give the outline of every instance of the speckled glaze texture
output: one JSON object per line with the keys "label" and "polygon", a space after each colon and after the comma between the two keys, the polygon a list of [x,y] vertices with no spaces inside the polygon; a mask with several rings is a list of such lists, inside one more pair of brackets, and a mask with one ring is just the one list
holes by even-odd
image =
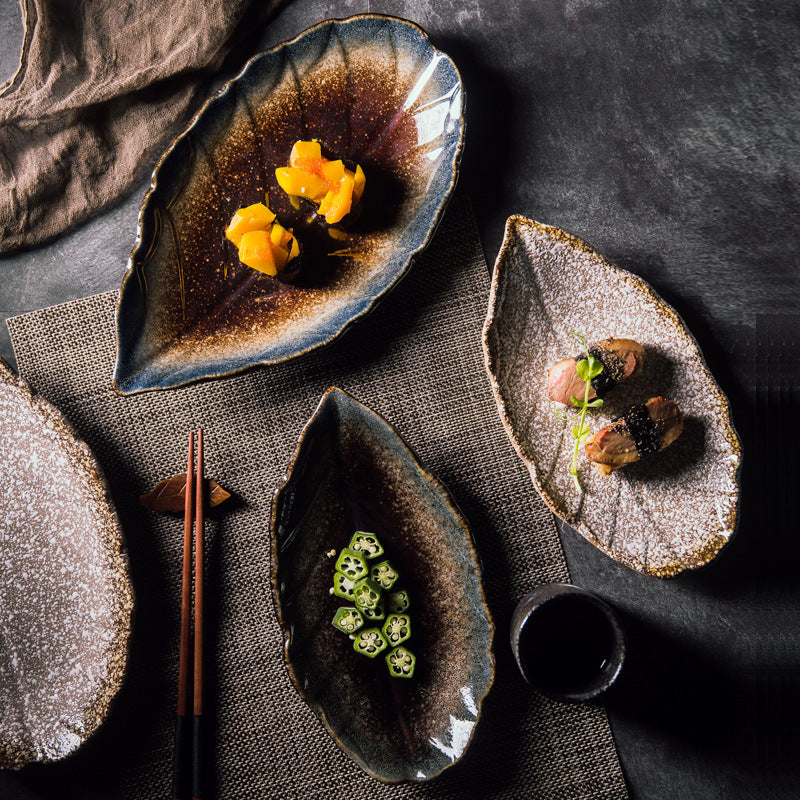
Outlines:
{"label": "speckled glaze texture", "polygon": [[[695,341],[678,315],[640,278],[612,265],[581,241],[560,230],[514,215],[507,222],[504,240],[496,262],[484,335],[485,361],[504,426],[545,502],[553,511],[609,556],[642,573],[663,577],[703,565],[715,557],[734,532],[737,520],[741,445],[731,422],[728,401],[711,375]],[[569,426],[555,417],[546,394],[546,371],[554,362],[577,354],[579,348],[569,333],[577,329],[591,342],[611,336],[634,338],[646,348],[643,372],[605,396],[605,405],[588,418],[594,432],[632,406],[659,394],[677,402],[686,420],[682,436],[666,450],[602,477],[582,453],[578,468],[585,493],[578,492],[568,471],[574,445]]]}
{"label": "speckled glaze texture", "polygon": [[[407,271],[413,255],[426,246],[454,188],[463,140],[463,96],[460,77],[452,61],[432,46],[423,32],[412,23],[384,16],[366,15],[318,24],[290,42],[259,55],[199,111],[194,121],[159,161],[140,214],[138,238],[122,284],[117,311],[118,351],[113,384],[122,393],[172,387],[204,378],[235,373],[253,365],[281,362],[328,342],[371,307]],[[275,181],[275,168],[287,165],[293,142],[318,138],[326,154],[361,164],[368,180],[359,208],[338,226],[345,238],[333,239],[310,204],[295,210]],[[239,263],[236,248],[224,238],[224,230],[236,209],[266,199],[283,225],[294,229],[302,250],[297,275],[282,279],[267,277]]]}
{"label": "speckled glaze texture", "polygon": [[[393,429],[379,416],[336,387],[328,390],[302,435],[286,481],[274,497],[272,525],[274,601],[286,639],[286,661],[295,686],[345,752],[368,773],[385,782],[428,780],[456,762],[465,753],[479,718],[481,704],[493,681],[494,663],[491,649],[494,631],[482,589],[479,565],[468,528],[445,489],[422,467]],[[356,529],[377,533],[411,596],[412,638],[407,645],[417,654],[416,674],[411,680],[389,678],[381,656],[374,662],[354,652],[350,640],[330,625],[339,601],[330,595],[335,561],[325,553],[345,547]]]}
{"label": "speckled glaze texture", "polygon": [[124,676],[133,599],[120,527],[98,468],[86,445],[76,439],[69,425],[57,410],[37,397],[0,362],[0,621],[0,768],[19,768],[33,761],[51,762],[69,755],[93,733],[105,717]]}

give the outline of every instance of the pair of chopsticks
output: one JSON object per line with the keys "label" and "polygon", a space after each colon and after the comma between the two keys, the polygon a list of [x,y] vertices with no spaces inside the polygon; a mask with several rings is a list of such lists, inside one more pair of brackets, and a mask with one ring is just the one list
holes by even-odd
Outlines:
{"label": "pair of chopsticks", "polygon": [[[185,495],[180,638],[177,712],[175,737],[173,799],[184,800],[187,796],[188,778],[191,774],[191,798],[202,798],[202,766],[203,662],[203,544],[204,524],[203,429],[197,429],[197,470],[194,469],[194,430],[189,433]],[[190,654],[191,626],[192,555],[192,535],[196,525],[194,560],[194,649]],[[193,672],[190,680],[190,656],[193,656]],[[190,682],[192,685],[192,701],[190,714]]]}

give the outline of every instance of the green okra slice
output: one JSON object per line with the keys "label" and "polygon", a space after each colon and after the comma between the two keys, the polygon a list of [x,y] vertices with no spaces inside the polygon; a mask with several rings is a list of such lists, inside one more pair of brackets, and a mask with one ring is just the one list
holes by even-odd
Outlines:
{"label": "green okra slice", "polygon": [[404,613],[410,608],[410,599],[407,591],[405,589],[390,593],[386,597],[386,609],[387,613]]}
{"label": "green okra slice", "polygon": [[354,592],[355,582],[339,572],[335,572],[334,575],[333,587],[329,590],[331,594],[354,603]]}
{"label": "green okra slice", "polygon": [[356,582],[353,588],[353,593],[355,605],[360,610],[377,608],[381,599],[381,589],[374,581],[369,578],[363,578]]}
{"label": "green okra slice", "polygon": [[369,571],[372,578],[376,583],[380,585],[383,590],[387,591],[392,588],[400,576],[387,559],[379,563],[370,566]]}
{"label": "green okra slice", "polygon": [[388,615],[382,629],[383,634],[390,646],[394,647],[406,641],[411,635],[410,619],[408,615],[395,613]]}
{"label": "green okra slice", "polygon": [[359,609],[365,620],[373,622],[382,622],[386,617],[383,597],[382,596],[379,600],[377,605],[373,608],[365,608]]}
{"label": "green okra slice", "polygon": [[356,531],[351,540],[349,547],[353,550],[359,551],[363,553],[367,559],[373,559],[382,555],[384,550],[376,535],[372,533],[360,531]]}
{"label": "green okra slice", "polygon": [[375,657],[389,646],[386,640],[378,628],[370,628],[358,631],[355,635],[353,648],[358,652],[371,658]]}
{"label": "green okra slice", "polygon": [[333,626],[344,633],[349,634],[353,633],[363,626],[364,622],[363,616],[355,607],[339,607],[332,621]]}
{"label": "green okra slice", "polygon": [[384,657],[391,676],[396,677],[411,678],[414,673],[416,658],[413,653],[401,645],[394,648]]}
{"label": "green okra slice", "polygon": [[353,581],[357,581],[368,575],[369,570],[365,555],[361,552],[348,548],[344,548],[341,552],[335,564],[335,569]]}

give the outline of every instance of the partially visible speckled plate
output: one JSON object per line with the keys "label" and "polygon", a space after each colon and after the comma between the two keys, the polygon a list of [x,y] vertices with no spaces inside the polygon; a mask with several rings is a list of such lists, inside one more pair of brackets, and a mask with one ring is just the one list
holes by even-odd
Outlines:
{"label": "partially visible speckled plate", "polygon": [[0,768],[17,769],[31,762],[50,762],[66,757],[82,744],[102,722],[123,679],[132,607],[132,593],[120,527],[98,467],[86,445],[77,439],[58,410],[30,393],[29,388],[0,361],[0,623]]}
{"label": "partially visible speckled plate", "polygon": [[[678,314],[643,280],[611,264],[585,244],[561,230],[514,215],[507,222],[504,241],[496,262],[483,340],[486,364],[504,426],[543,499],[554,512],[610,557],[642,573],[664,577],[703,565],[715,557],[734,532],[737,520],[741,451],[739,439],[731,423],[729,403],[709,371],[695,341]],[[582,454],[578,468],[584,492],[579,494],[568,471],[574,445],[569,426],[555,416],[546,394],[546,371],[554,362],[577,354],[579,348],[569,332],[577,330],[592,341],[615,336],[635,339],[645,347],[644,371],[606,396],[604,406],[588,418],[595,431],[634,405],[660,394],[678,403],[686,424],[678,440],[662,452],[603,477]]]}
{"label": "partially visible speckled plate", "polygon": [[[287,478],[274,497],[272,523],[274,599],[286,642],[285,658],[295,686],[343,750],[368,773],[384,782],[421,781],[434,777],[463,757],[472,737],[483,700],[494,679],[493,628],[482,589],[479,563],[467,525],[444,488],[426,471],[386,421],[340,389],[329,389],[303,432]],[[335,560],[325,554],[345,547],[356,529],[377,533],[411,598],[412,636],[407,645],[417,656],[416,672],[412,679],[389,678],[381,655],[375,662],[354,652],[351,641],[330,624],[338,606],[347,604],[330,595]]]}
{"label": "partially visible speckled plate", "polygon": [[[113,383],[121,394],[171,387],[205,378],[231,374],[255,365],[285,361],[330,341],[377,302],[405,273],[413,256],[426,246],[449,199],[456,180],[464,132],[462,83],[450,57],[434,48],[420,28],[409,22],[377,14],[320,23],[288,43],[254,57],[240,74],[209,101],[160,160],[140,214],[138,236],[121,289],[117,312],[118,351]],[[317,138],[330,156],[348,159],[363,166],[367,182],[359,212],[336,226],[344,238],[331,238],[321,217],[310,218],[308,205],[295,210],[275,180],[275,168],[287,165],[293,142]],[[288,279],[270,278],[243,265],[223,232],[236,209],[265,199],[284,226],[293,228],[302,249],[298,276]]]}

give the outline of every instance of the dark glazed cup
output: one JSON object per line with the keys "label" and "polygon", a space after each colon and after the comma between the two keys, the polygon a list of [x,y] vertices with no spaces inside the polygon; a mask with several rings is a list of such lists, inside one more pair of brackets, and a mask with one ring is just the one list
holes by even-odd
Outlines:
{"label": "dark glazed cup", "polygon": [[609,605],[592,593],[569,584],[553,583],[538,587],[522,598],[515,610],[511,624],[511,647],[520,670],[526,681],[543,694],[555,699],[576,702],[593,699],[610,687],[619,675],[625,656],[625,637],[616,615]]}

